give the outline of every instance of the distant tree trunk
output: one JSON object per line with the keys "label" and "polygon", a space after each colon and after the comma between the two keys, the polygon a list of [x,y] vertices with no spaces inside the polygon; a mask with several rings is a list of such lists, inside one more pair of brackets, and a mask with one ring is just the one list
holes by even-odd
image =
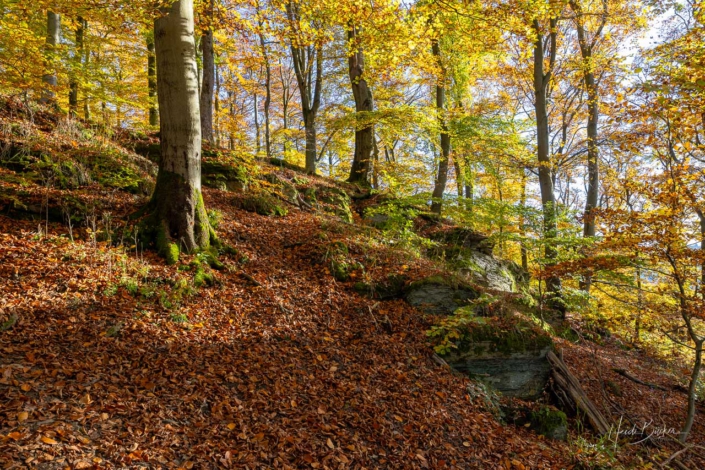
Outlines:
{"label": "distant tree trunk", "polygon": [[219,119],[220,103],[220,99],[221,84],[219,71],[217,67],[215,69],[215,84],[214,107],[214,133],[215,143],[216,147],[220,147],[220,123]]}
{"label": "distant tree trunk", "polygon": [[147,32],[146,40],[148,53],[147,56],[147,67],[149,111],[149,125],[154,126],[158,125],[157,96],[156,65],[156,61],[154,39],[154,30]]}
{"label": "distant tree trunk", "polygon": [[454,156],[452,160],[454,166],[456,178],[457,194],[459,201],[463,197],[464,175],[463,171],[460,164],[460,159]]}
{"label": "distant tree trunk", "polygon": [[[580,4],[574,0],[570,0],[569,4],[575,14],[576,27],[583,64],[583,79],[587,96],[588,119],[587,124],[587,164],[588,180],[584,218],[583,237],[588,238],[594,237],[596,233],[595,222],[595,211],[598,207],[599,193],[599,154],[598,141],[599,101],[598,84],[595,76],[593,58],[593,49],[602,32],[607,20],[607,2],[603,2],[603,13],[600,24],[592,40],[588,38],[583,22],[583,14]],[[591,279],[587,274],[581,281],[581,288],[588,293],[590,289]]]}
{"label": "distant tree trunk", "polygon": [[261,148],[260,141],[261,143],[260,134],[259,114],[258,109],[258,96],[255,92],[253,96],[254,120],[256,136],[256,150],[255,155],[258,156],[260,152]]}
{"label": "distant tree trunk", "polygon": [[[349,75],[356,107],[356,113],[373,112],[373,98],[364,76],[364,52],[355,45],[358,28],[351,24],[348,31],[348,41],[354,50],[348,59],[349,67]],[[374,125],[369,124],[362,128],[356,128],[355,135],[355,147],[354,156],[348,181],[352,183],[358,183],[369,186],[368,176],[371,165],[371,158],[373,149]]]}
{"label": "distant tree trunk", "polygon": [[42,78],[42,82],[46,84],[42,91],[42,95],[39,103],[46,104],[54,103],[56,99],[56,89],[58,82],[56,73],[53,63],[55,59],[53,56],[60,41],[60,31],[61,27],[59,14],[49,11],[47,13],[47,34],[45,48],[45,53],[47,57],[45,63],[46,71]]}
{"label": "distant tree trunk", "polygon": [[[323,53],[321,47],[312,45],[301,47],[297,45],[292,41],[290,46],[294,68],[301,99],[301,105],[304,121],[306,141],[305,156],[305,171],[310,174],[316,174],[316,159],[317,155],[316,142],[316,118],[321,100],[323,65]],[[300,18],[298,3],[290,2],[286,6],[287,16],[291,24],[297,23]]]}
{"label": "distant tree trunk", "polygon": [[[534,83],[536,123],[537,129],[537,151],[539,179],[543,211],[544,245],[544,252],[548,267],[553,265],[557,257],[557,250],[555,246],[555,239],[557,235],[557,211],[553,185],[549,140],[549,129],[547,105],[549,89],[557,52],[557,20],[553,17],[550,21],[550,29],[548,41],[549,52],[548,71],[545,71],[544,36],[538,20],[533,20],[533,28],[536,35],[534,46]],[[556,298],[561,292],[561,282],[557,276],[551,276],[546,281],[547,291]]]}
{"label": "distant tree trunk", "polygon": [[84,33],[87,23],[80,15],[77,19],[77,26],[75,34],[75,49],[71,73],[71,78],[69,86],[69,114],[73,117],[77,117],[78,103],[79,79],[79,72],[81,68],[84,52]]}
{"label": "distant tree trunk", "polygon": [[[289,83],[285,80],[282,67],[281,61],[280,59],[279,66],[279,73],[281,81],[282,91],[282,127],[284,131],[288,130],[288,110],[290,98],[290,88]],[[282,148],[284,155],[286,155],[288,148],[288,137],[285,132],[285,138],[283,139]]]}
{"label": "distant tree trunk", "polygon": [[215,68],[213,44],[213,26],[214,0],[210,0],[206,13],[208,24],[208,28],[202,35],[200,44],[202,55],[202,79],[200,93],[200,97],[201,131],[203,140],[209,143],[213,143],[213,101]]}
{"label": "distant tree trunk", "polygon": [[[268,50],[262,29],[264,25],[263,21],[260,18],[259,23],[260,28],[259,37],[261,50],[265,68],[265,82],[264,121],[265,144],[266,158],[271,158],[270,116],[271,94],[271,67]],[[259,13],[259,2],[257,8]]]}
{"label": "distant tree trunk", "polygon": [[[432,195],[431,213],[440,214],[442,210],[442,199],[446,187],[449,163],[450,145],[450,136],[447,130],[447,124],[444,116],[445,98],[445,88],[443,83],[444,77],[440,76],[436,86],[436,108],[441,127],[440,140],[441,149],[439,158],[438,171]],[[437,40],[434,40],[432,47],[433,54],[441,68],[442,75],[444,73],[441,61],[440,48]]]}
{"label": "distant tree trunk", "polygon": [[526,245],[526,218],[525,214],[526,206],[526,191],[527,179],[526,170],[522,170],[522,177],[521,198],[520,203],[522,212],[520,218],[520,234],[522,238],[520,243],[521,261],[521,265],[524,271],[528,273],[528,251]]}
{"label": "distant tree trunk", "polygon": [[154,240],[160,253],[171,263],[176,262],[180,250],[188,252],[207,248],[216,237],[209,224],[201,192],[201,137],[197,70],[194,37],[193,0],[177,0],[164,10],[166,15],[156,19],[154,24],[157,67],[157,82],[160,117],[161,156],[155,190],[147,209],[150,213],[143,224],[145,236]]}
{"label": "distant tree trunk", "polygon": [[[90,97],[88,91],[84,87],[84,95],[83,104],[84,118],[87,122],[91,117],[90,102]],[[83,45],[84,49],[84,70],[88,69],[90,58],[90,52],[89,47],[86,45],[85,36]],[[86,23],[86,29],[87,27],[87,21]]]}
{"label": "distant tree trunk", "polygon": [[377,141],[373,134],[373,158],[372,181],[372,185],[373,189],[379,189],[379,149]]}

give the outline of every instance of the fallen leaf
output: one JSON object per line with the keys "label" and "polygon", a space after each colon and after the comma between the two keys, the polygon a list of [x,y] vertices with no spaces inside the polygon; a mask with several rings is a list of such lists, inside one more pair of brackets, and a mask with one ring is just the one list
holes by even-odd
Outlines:
{"label": "fallen leaf", "polygon": [[45,443],[45,444],[52,445],[58,444],[59,443],[55,440],[51,438],[46,436],[42,436],[41,441]]}

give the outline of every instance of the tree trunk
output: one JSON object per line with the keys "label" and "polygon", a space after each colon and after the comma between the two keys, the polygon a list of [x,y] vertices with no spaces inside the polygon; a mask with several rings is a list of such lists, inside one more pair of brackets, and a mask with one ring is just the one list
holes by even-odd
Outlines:
{"label": "tree trunk", "polygon": [[156,61],[154,39],[154,31],[148,31],[146,39],[148,53],[147,58],[148,97],[149,101],[149,125],[154,126],[158,125],[157,96],[156,67]]}
{"label": "tree trunk", "polygon": [[[292,60],[299,90],[301,99],[301,105],[306,135],[305,166],[306,173],[316,174],[316,118],[321,99],[323,66],[323,52],[320,46],[310,45],[305,47],[295,46],[292,40],[291,45]],[[287,17],[292,24],[300,21],[299,5],[294,2],[289,2],[286,6]]]}
{"label": "tree trunk", "polygon": [[[352,183],[359,183],[369,187],[368,177],[371,165],[371,159],[373,150],[374,126],[370,124],[359,130],[356,126],[355,137],[355,150],[350,174],[348,181]],[[356,49],[349,57],[349,75],[356,107],[356,113],[373,112],[373,98],[364,76],[364,52],[360,49]],[[355,42],[357,31],[356,27],[351,25],[348,31],[348,40],[352,48],[356,48]]]}
{"label": "tree trunk", "polygon": [[151,211],[143,226],[145,235],[154,240],[160,253],[171,263],[176,262],[180,251],[192,252],[196,250],[208,248],[211,241],[215,241],[215,235],[208,222],[201,192],[201,137],[197,71],[194,39],[193,0],[178,0],[165,10],[169,13],[155,20],[154,26],[157,67],[157,83],[160,117],[161,156],[155,190],[147,209]]}
{"label": "tree trunk", "polygon": [[214,107],[214,138],[216,147],[220,148],[220,122],[219,118],[220,106],[220,99],[219,99],[221,88],[221,83],[219,71],[217,67],[215,67],[215,84]]}
{"label": "tree trunk", "polygon": [[[549,129],[547,105],[549,83],[550,83],[557,51],[557,44],[556,19],[551,19],[549,43],[550,47],[549,68],[548,72],[544,72],[544,39],[538,20],[533,20],[533,26],[536,37],[534,45],[534,79],[535,107],[537,131],[537,151],[539,179],[543,211],[544,245],[544,251],[547,262],[547,267],[552,267],[557,257],[557,252],[554,241],[557,236],[556,203],[553,186],[549,141]],[[561,284],[559,277],[551,276],[546,280],[547,290],[552,296],[556,297],[560,294]]]}
{"label": "tree trunk", "polygon": [[520,205],[521,206],[520,227],[521,242],[520,243],[521,261],[521,265],[524,271],[528,273],[528,251],[526,245],[526,218],[525,214],[526,208],[526,191],[527,179],[526,170],[522,170],[522,185]]}
{"label": "tree trunk", "polygon": [[79,76],[84,53],[84,33],[86,25],[86,21],[80,15],[77,19],[77,26],[75,34],[75,48],[71,74],[71,78],[69,86],[69,114],[73,117],[77,117],[78,102]]}
{"label": "tree trunk", "polygon": [[[440,76],[438,80],[436,88],[436,108],[441,128],[440,139],[441,152],[440,153],[437,176],[435,182],[432,196],[431,213],[440,214],[442,209],[442,199],[445,191],[449,164],[450,143],[450,136],[447,130],[446,120],[444,116],[445,96],[445,88],[443,84],[444,77]],[[434,40],[432,47],[433,54],[441,67],[442,75],[445,75],[441,64],[440,47],[437,40]]]}
{"label": "tree trunk", "polygon": [[[603,3],[604,12],[601,22],[592,40],[588,38],[583,22],[581,5],[575,1],[571,0],[569,3],[576,16],[576,27],[583,65],[583,79],[588,99],[587,104],[588,111],[587,132],[587,164],[588,182],[584,215],[583,237],[588,238],[594,237],[596,232],[595,223],[595,212],[598,206],[599,192],[599,160],[598,137],[599,109],[599,99],[598,86],[594,71],[593,56],[593,48],[602,31],[607,19],[607,2]],[[590,289],[591,279],[587,274],[581,282],[581,288],[588,293]]]}
{"label": "tree trunk", "polygon": [[46,58],[45,63],[46,71],[42,78],[42,82],[46,84],[42,91],[42,95],[39,103],[46,104],[54,103],[56,99],[56,88],[58,84],[57,76],[53,66],[55,50],[60,41],[60,15],[49,10],[47,13],[47,34],[45,46],[45,52]]}
{"label": "tree trunk", "polygon": [[310,112],[304,114],[305,145],[305,157],[307,172],[309,167],[313,167],[315,170],[315,165],[317,153],[317,132],[314,115]]}
{"label": "tree trunk", "polygon": [[[271,92],[271,67],[264,34],[261,31],[259,34],[260,44],[264,61],[265,69],[265,95],[264,106],[265,144],[266,158],[271,158],[270,118]],[[263,22],[260,20],[260,28],[263,28]]]}
{"label": "tree trunk", "polygon": [[202,66],[202,80],[200,94],[200,112],[201,132],[203,140],[210,143],[213,143],[213,105],[214,83],[215,69],[213,45],[213,31],[212,26],[214,5],[213,0],[210,0],[207,13],[209,23],[208,28],[203,34],[201,38]]}
{"label": "tree trunk", "polygon": [[703,340],[695,340],[695,360],[691,375],[688,391],[688,403],[686,420],[680,435],[679,439],[681,443],[685,443],[694,422],[696,404],[697,386],[702,366],[703,346]]}
{"label": "tree trunk", "polygon": [[[84,114],[84,118],[86,121],[90,120],[91,116],[90,103],[89,98],[90,100],[89,94],[84,89],[84,98],[83,102]],[[90,50],[86,45],[84,40],[84,70],[88,69],[90,58]]]}
{"label": "tree trunk", "polygon": [[463,170],[460,163],[460,159],[455,156],[453,158],[453,163],[455,171],[456,178],[457,194],[459,203],[463,196],[464,179],[464,175]]}

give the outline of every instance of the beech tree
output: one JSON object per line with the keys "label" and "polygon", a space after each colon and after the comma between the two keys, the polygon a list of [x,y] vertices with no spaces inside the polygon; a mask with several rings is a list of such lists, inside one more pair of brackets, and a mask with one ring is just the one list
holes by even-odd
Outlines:
{"label": "beech tree", "polygon": [[207,4],[205,14],[206,25],[201,37],[200,45],[202,54],[202,81],[200,91],[200,110],[201,132],[203,140],[213,143],[213,103],[215,80],[215,67],[213,43],[213,28],[212,24],[214,19],[214,0],[210,0]]}
{"label": "beech tree", "polygon": [[45,62],[46,70],[42,78],[43,83],[47,85],[43,89],[40,101],[43,104],[48,104],[55,101],[56,95],[55,89],[58,84],[57,76],[53,66],[54,56],[55,50],[60,41],[61,25],[59,14],[51,11],[47,11],[47,32],[45,50],[46,57]]}
{"label": "beech tree", "polygon": [[171,263],[176,262],[180,251],[191,252],[209,247],[210,243],[215,241],[215,234],[209,224],[201,192],[201,136],[197,71],[194,33],[193,0],[178,0],[165,10],[166,14],[154,21],[154,34],[157,65],[157,86],[159,103],[161,156],[155,190],[147,207],[149,214],[143,224],[145,234],[156,242],[159,252]]}
{"label": "beech tree", "polygon": [[[347,35],[351,50],[348,57],[349,75],[355,103],[356,113],[369,113],[373,111],[373,98],[364,73],[364,52],[360,46],[355,43],[359,32],[359,26],[350,23]],[[354,183],[369,184],[368,177],[371,165],[371,160],[374,144],[374,126],[368,122],[363,127],[355,129],[355,150],[348,181]]]}

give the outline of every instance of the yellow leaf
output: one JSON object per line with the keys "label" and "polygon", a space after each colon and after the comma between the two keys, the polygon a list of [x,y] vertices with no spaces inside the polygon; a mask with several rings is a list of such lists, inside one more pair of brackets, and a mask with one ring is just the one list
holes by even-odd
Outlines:
{"label": "yellow leaf", "polygon": [[17,420],[20,422],[22,422],[28,419],[28,412],[22,411],[24,412],[19,412],[17,416]]}
{"label": "yellow leaf", "polygon": [[22,384],[20,387],[22,391],[27,392],[29,392],[31,389],[31,385],[27,384]]}
{"label": "yellow leaf", "polygon": [[230,423],[227,425],[228,429],[233,430],[236,428],[236,424],[234,423]]}
{"label": "yellow leaf", "polygon": [[58,443],[57,441],[49,437],[45,436],[44,435],[41,439],[43,443],[50,445],[54,445]]}

